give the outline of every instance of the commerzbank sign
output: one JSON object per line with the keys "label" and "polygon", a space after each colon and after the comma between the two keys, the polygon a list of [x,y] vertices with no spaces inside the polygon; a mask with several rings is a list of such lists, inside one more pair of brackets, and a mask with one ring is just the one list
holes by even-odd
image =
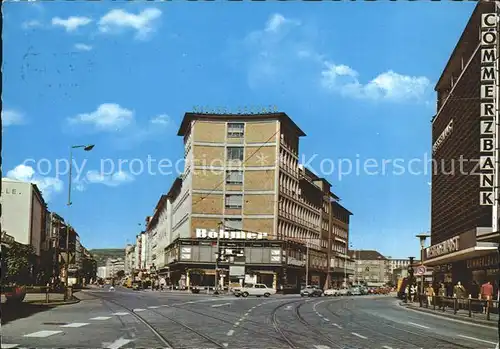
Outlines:
{"label": "commerzbank sign", "polygon": [[426,260],[429,259],[440,256],[450,253],[454,252],[459,251],[459,236],[456,236],[440,243],[429,247],[425,249],[426,255]]}
{"label": "commerzbank sign", "polygon": [[233,231],[226,231],[222,229],[218,231],[212,229],[206,230],[208,229],[202,229],[198,228],[196,231],[196,238],[207,239],[218,239],[216,238],[225,239],[239,239],[254,240],[258,240],[267,239],[268,233],[261,232],[255,233],[256,232]]}

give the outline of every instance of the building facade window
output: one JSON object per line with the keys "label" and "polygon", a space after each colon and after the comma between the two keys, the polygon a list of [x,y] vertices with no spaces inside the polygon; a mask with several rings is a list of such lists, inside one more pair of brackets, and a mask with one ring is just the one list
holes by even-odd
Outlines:
{"label": "building facade window", "polygon": [[227,134],[228,138],[243,138],[244,134],[244,123],[228,123]]}
{"label": "building facade window", "polygon": [[242,199],[244,197],[240,194],[226,194],[225,199],[225,204],[226,208],[241,208],[242,206]]}
{"label": "building facade window", "polygon": [[236,231],[242,231],[243,227],[242,220],[241,218],[229,218],[231,219],[226,219],[224,220],[224,224],[225,230]]}
{"label": "building facade window", "polygon": [[226,171],[226,183],[229,184],[242,184],[243,182],[243,171],[234,171],[230,170],[232,171]]}
{"label": "building facade window", "polygon": [[229,161],[233,161],[237,160],[239,161],[243,161],[243,157],[244,149],[243,147],[228,147],[227,150],[227,160]]}

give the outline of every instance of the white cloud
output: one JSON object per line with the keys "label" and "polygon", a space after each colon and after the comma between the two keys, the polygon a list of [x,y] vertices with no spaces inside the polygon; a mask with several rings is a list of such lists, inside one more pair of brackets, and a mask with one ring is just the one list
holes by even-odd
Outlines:
{"label": "white cloud", "polygon": [[118,131],[134,122],[134,112],[114,103],[103,103],[96,110],[90,113],[83,113],[76,116],[69,118],[69,122],[73,124],[85,124],[93,126],[97,131]]}
{"label": "white cloud", "polygon": [[253,87],[275,83],[281,86],[290,85],[287,81],[293,77],[296,85],[304,87],[304,82],[312,85],[319,84],[324,90],[338,94],[344,97],[377,101],[387,101],[396,102],[415,101],[426,103],[426,99],[432,91],[429,79],[423,76],[411,76],[389,70],[368,79],[360,75],[356,69],[346,64],[333,64],[331,58],[314,48],[314,32],[297,20],[286,18],[280,14],[273,14],[266,23],[263,29],[249,33],[243,41],[246,47],[245,57],[247,65],[249,84]]}
{"label": "white cloud", "polygon": [[28,29],[32,28],[41,27],[42,25],[40,21],[36,20],[30,20],[22,23],[22,28],[24,29]]}
{"label": "white cloud", "polygon": [[135,180],[134,176],[127,172],[121,171],[116,172],[110,175],[100,173],[96,171],[88,171],[86,177],[86,181],[92,183],[96,183],[103,184],[109,186],[115,187],[124,184],[129,183]]}
{"label": "white cloud", "polygon": [[30,182],[37,185],[43,196],[45,201],[48,202],[52,199],[53,194],[58,193],[63,191],[63,183],[60,179],[53,177],[45,177],[37,175],[32,167],[21,164],[9,171],[8,170],[7,177],[9,178],[26,182]]}
{"label": "white cloud", "polygon": [[72,32],[76,30],[80,27],[85,26],[91,23],[92,19],[87,17],[79,16],[71,16],[66,19],[63,19],[59,17],[54,17],[51,22],[53,26],[57,26],[64,27],[67,32]]}
{"label": "white cloud", "polygon": [[82,51],[88,51],[92,50],[93,47],[89,45],[81,43],[78,43],[74,45],[75,49]]}
{"label": "white cloud", "polygon": [[156,20],[161,16],[162,12],[156,8],[148,8],[137,14],[130,13],[121,9],[113,9],[103,16],[99,21],[99,30],[103,33],[119,33],[125,29],[131,29],[136,31],[136,38],[142,40],[147,38],[155,29],[154,25]]}
{"label": "white cloud", "polygon": [[25,123],[25,118],[23,114],[17,111],[9,109],[10,110],[3,110],[2,113],[2,123],[3,127],[5,127],[13,125],[21,125]]}
{"label": "white cloud", "polygon": [[345,65],[336,65],[329,62],[325,62],[325,68],[321,73],[322,78],[321,81],[323,86],[332,91],[338,92],[346,96],[363,99],[396,101],[421,100],[429,90],[431,82],[425,77],[409,76],[396,73],[391,70],[381,74],[365,84],[360,83],[358,79],[359,73]]}
{"label": "white cloud", "polygon": [[151,123],[154,125],[158,125],[165,126],[169,124],[170,124],[171,120],[169,116],[166,114],[161,114],[151,119],[150,122]]}

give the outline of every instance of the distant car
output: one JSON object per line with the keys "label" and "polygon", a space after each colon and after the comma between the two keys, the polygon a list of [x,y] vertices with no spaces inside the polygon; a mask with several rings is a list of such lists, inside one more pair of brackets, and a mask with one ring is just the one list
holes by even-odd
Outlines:
{"label": "distant car", "polygon": [[323,296],[336,296],[338,290],[333,288],[328,289],[324,290],[323,294],[325,295]]}
{"label": "distant car", "polygon": [[368,295],[369,293],[369,292],[368,288],[367,288],[363,286],[359,288],[360,290],[361,295]]}
{"label": "distant car", "polygon": [[310,286],[305,286],[300,292],[301,297],[312,297],[316,296],[317,297],[321,297],[323,294],[323,290],[320,288],[316,286],[314,286],[308,285]]}
{"label": "distant car", "polygon": [[271,295],[276,294],[276,290],[272,288],[267,287],[265,284],[246,284],[242,287],[236,287],[232,289],[233,294],[237,297],[246,297],[251,296],[262,297],[260,296],[268,297]]}
{"label": "distant car", "polygon": [[361,295],[362,295],[362,294],[359,287],[353,287],[349,289],[349,291],[350,295],[356,296]]}

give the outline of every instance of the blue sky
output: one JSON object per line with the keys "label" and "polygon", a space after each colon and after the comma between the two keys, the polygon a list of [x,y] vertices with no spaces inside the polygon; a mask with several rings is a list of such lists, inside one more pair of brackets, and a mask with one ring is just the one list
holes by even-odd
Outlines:
{"label": "blue sky", "polygon": [[[301,2],[235,3],[57,2],[53,3],[4,3],[3,128],[3,175],[35,181],[42,189],[51,209],[68,218],[80,234],[82,242],[89,248],[118,247],[132,241],[145,217],[151,213],[160,195],[168,190],[174,178],[173,170],[164,169],[164,175],[133,175],[141,169],[136,160],[132,168],[126,163],[118,170],[118,159],[169,159],[174,162],[183,156],[182,138],[175,136],[182,116],[196,105],[228,107],[274,105],[294,119],[308,136],[301,139],[300,151],[304,161],[318,174],[325,173],[343,204],[352,211],[351,242],[356,249],[376,249],[388,256],[404,258],[418,253],[417,234],[430,228],[430,174],[422,163],[429,158],[431,143],[431,118],[435,112],[434,86],[475,5],[458,2],[305,3]],[[82,172],[73,185],[71,213],[66,209],[67,177],[63,162],[56,172],[57,159],[68,159],[69,145],[96,143],[93,152],[75,151],[75,162]],[[105,167],[106,175],[100,173],[101,159],[113,159],[116,168]],[[355,166],[350,174],[339,174],[339,164],[348,171],[348,160]],[[391,163],[382,168],[383,159],[392,159]],[[404,166],[405,170],[397,169],[395,163]],[[356,159],[362,166],[356,171]]]}

